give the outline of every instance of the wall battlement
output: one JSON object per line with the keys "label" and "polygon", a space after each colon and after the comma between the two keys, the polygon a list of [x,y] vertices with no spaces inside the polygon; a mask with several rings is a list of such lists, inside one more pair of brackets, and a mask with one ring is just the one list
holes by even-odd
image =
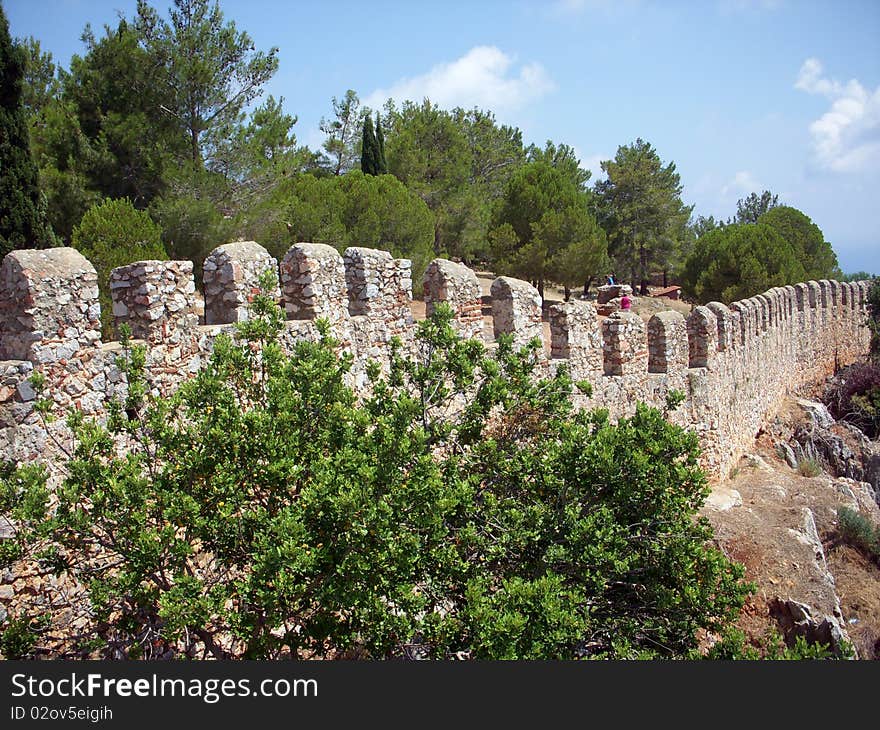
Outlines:
{"label": "wall battlement", "polygon": [[[671,390],[683,391],[686,402],[670,417],[701,435],[706,465],[715,475],[725,475],[787,392],[823,378],[867,352],[869,337],[865,322],[869,282],[845,283],[823,280],[776,288],[729,306],[716,302],[694,308],[687,318],[674,311],[657,313],[646,325],[636,314],[623,310],[601,320],[591,302],[571,301],[549,307],[550,340],[545,345],[538,371],[547,375],[565,363],[574,378],[592,383],[593,396],[574,395],[578,405],[607,407],[614,417],[632,414],[638,401],[662,407]],[[148,369],[154,392],[167,392],[202,367],[216,337],[246,318],[262,272],[277,271],[280,285],[274,293],[288,315],[285,342],[317,338],[316,318],[327,320],[343,351],[353,354],[352,385],[360,389],[366,385],[366,362],[376,360],[387,367],[390,339],[395,336],[412,346],[415,328],[411,312],[411,263],[383,251],[353,247],[341,254],[325,244],[295,243],[279,264],[256,242],[236,242],[216,248],[204,261],[204,318],[200,321],[191,261],[140,261],[113,270],[110,285],[115,325],[128,324],[134,337],[149,342]],[[13,251],[0,264],[0,455],[22,461],[43,457],[51,439],[33,409],[35,395],[27,380],[35,367],[46,375],[46,390],[60,413],[71,406],[101,417],[108,399],[125,391],[124,378],[115,365],[120,345],[100,340],[100,309],[95,268],[73,248]],[[436,258],[428,267],[423,282],[427,313],[446,301],[455,313],[454,325],[464,337],[485,338],[479,284],[474,272],[462,265]],[[543,336],[541,297],[527,282],[500,276],[491,286],[493,337],[509,333],[518,345]]]}

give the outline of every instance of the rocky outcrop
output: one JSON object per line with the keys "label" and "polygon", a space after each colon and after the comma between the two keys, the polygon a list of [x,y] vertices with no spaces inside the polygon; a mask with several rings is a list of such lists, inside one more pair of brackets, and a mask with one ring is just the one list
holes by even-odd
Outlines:
{"label": "rocky outcrop", "polygon": [[803,637],[810,644],[823,644],[830,647],[831,651],[839,656],[846,656],[845,647],[852,647],[849,639],[839,620],[833,616],[825,615],[818,617],[813,617],[813,611],[810,606],[791,599],[781,599],[777,598],[772,601],[770,610],[772,615],[776,620],[785,637],[790,641],[797,636]]}
{"label": "rocky outcrop", "polygon": [[796,469],[805,462],[814,462],[830,475],[869,484],[875,493],[880,494],[880,444],[871,440],[852,424],[835,421],[825,405],[820,402],[797,398],[793,401],[801,410],[802,416],[797,422],[786,424],[777,419],[767,427],[774,439],[777,452],[791,468]]}

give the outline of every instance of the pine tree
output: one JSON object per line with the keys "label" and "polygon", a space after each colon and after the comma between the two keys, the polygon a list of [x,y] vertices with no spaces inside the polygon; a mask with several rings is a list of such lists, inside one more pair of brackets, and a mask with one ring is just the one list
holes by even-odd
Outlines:
{"label": "pine tree", "polygon": [[378,174],[388,174],[388,168],[386,159],[384,133],[382,129],[379,113],[377,111],[376,122],[376,136],[378,147]]}
{"label": "pine tree", "polygon": [[617,272],[630,277],[634,287],[639,287],[642,294],[648,294],[648,280],[652,271],[668,272],[678,264],[685,241],[686,224],[694,206],[685,206],[681,199],[682,185],[674,163],[663,164],[655,149],[641,138],[633,144],[619,147],[615,158],[601,163],[607,178],[596,183],[595,190],[601,223],[608,234],[609,250]]}
{"label": "pine tree", "polygon": [[38,171],[30,152],[29,135],[22,99],[25,59],[23,50],[13,43],[4,10],[0,5],[0,258],[13,249],[43,247],[51,244],[51,234],[46,227],[44,213],[40,208],[40,197],[38,185]]}
{"label": "pine tree", "polygon": [[361,164],[361,169],[364,174],[371,175],[376,175],[380,174],[379,165],[379,156],[380,152],[378,143],[371,117],[368,115],[364,117],[363,130]]}

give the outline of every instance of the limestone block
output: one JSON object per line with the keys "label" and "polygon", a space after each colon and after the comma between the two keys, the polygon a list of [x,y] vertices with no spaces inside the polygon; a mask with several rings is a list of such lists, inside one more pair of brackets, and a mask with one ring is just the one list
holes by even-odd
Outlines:
{"label": "limestone block", "polygon": [[718,327],[716,315],[708,308],[704,306],[697,306],[690,314],[687,319],[687,329],[689,348],[689,367],[711,367],[718,351]]}
{"label": "limestone block", "polygon": [[423,279],[424,300],[426,305],[426,316],[431,317],[438,303],[445,302],[451,307],[455,315],[452,325],[464,337],[482,338],[483,328],[481,289],[475,273],[465,265],[438,258],[430,263],[425,272]]}
{"label": "limestone block", "polygon": [[349,247],[343,254],[346,281],[349,299],[349,311],[352,316],[363,315],[383,315],[395,298],[396,292],[392,291],[392,286],[397,277],[393,256],[387,251],[357,247]]}
{"label": "limestone block", "polygon": [[840,303],[842,284],[835,280],[830,280],[829,283],[830,308],[836,312],[839,309]]}
{"label": "limestone block", "polygon": [[812,309],[814,309],[820,306],[821,294],[821,288],[819,282],[810,279],[806,284],[808,295],[807,306]]}
{"label": "limestone block", "polygon": [[763,294],[759,294],[752,298],[757,302],[758,312],[758,316],[759,332],[764,332],[768,329],[770,322],[770,309],[769,300]]}
{"label": "limestone block", "polygon": [[560,359],[564,358],[572,361],[572,366],[589,371],[599,372],[603,371],[603,343],[595,307],[589,302],[577,300],[553,304],[549,309],[549,317],[551,336],[551,357]]}
{"label": "limestone block", "polygon": [[786,305],[786,317],[788,320],[792,320],[796,311],[796,298],[797,300],[796,288],[792,285],[788,285],[783,288]]}
{"label": "limestone block", "polygon": [[96,271],[90,262],[73,248],[61,247],[42,250],[15,250],[6,255],[0,267],[0,359],[27,360],[37,363],[47,363],[67,358],[81,349],[100,343],[100,312]]}
{"label": "limestone block", "polygon": [[810,300],[810,291],[808,285],[805,283],[799,283],[794,286],[796,297],[796,307],[797,311],[803,312],[811,306],[809,302]]}
{"label": "limestone block", "polygon": [[[264,247],[253,241],[240,241],[222,245],[214,249],[205,260],[203,274],[205,324],[226,324],[247,320],[249,312],[249,304],[260,291],[259,279],[267,271],[278,271],[277,262]],[[277,283],[269,294],[277,299],[281,295]]]}
{"label": "limestone block", "polygon": [[603,362],[605,374],[617,376],[646,373],[648,364],[648,346],[645,325],[641,317],[630,311],[621,310],[606,318],[602,324],[604,345]]}
{"label": "limestone block", "polygon": [[626,284],[615,284],[613,285],[605,285],[597,287],[597,304],[601,305],[609,302],[613,299],[621,298],[624,294],[632,296],[633,291],[631,286]]}
{"label": "limestone block", "polygon": [[736,318],[736,329],[735,346],[745,346],[751,334],[749,328],[750,308],[742,301],[736,301],[729,306],[732,313]]}
{"label": "limestone block", "polygon": [[343,257],[330,245],[303,242],[295,244],[289,249],[280,266],[282,294],[287,317],[292,320],[322,318],[332,322],[338,322],[349,318],[349,299]]}
{"label": "limestone block", "polygon": [[831,283],[828,279],[823,279],[818,282],[819,286],[819,306],[824,309],[830,308],[831,304]]}
{"label": "limestone block", "polygon": [[114,316],[116,328],[125,322],[131,328],[133,337],[153,343],[180,344],[198,324],[193,276],[193,264],[189,261],[163,261],[152,260],[137,262],[112,270],[110,280],[111,295],[115,312],[125,312]]}
{"label": "limestone block", "polygon": [[647,325],[647,334],[649,358],[648,363],[648,371],[654,373],[665,373],[686,369],[689,365],[689,349],[687,323],[684,317],[681,313],[671,310],[658,313],[651,317]]}
{"label": "limestone block", "polygon": [[717,321],[718,351],[725,351],[732,348],[734,343],[734,330],[733,315],[730,309],[721,302],[714,301],[709,303],[705,306],[715,315]]}
{"label": "limestone block", "polygon": [[525,281],[503,276],[495,279],[491,286],[492,305],[494,332],[496,338],[502,334],[513,334],[515,346],[521,347],[534,338],[542,339],[542,300],[537,290]]}

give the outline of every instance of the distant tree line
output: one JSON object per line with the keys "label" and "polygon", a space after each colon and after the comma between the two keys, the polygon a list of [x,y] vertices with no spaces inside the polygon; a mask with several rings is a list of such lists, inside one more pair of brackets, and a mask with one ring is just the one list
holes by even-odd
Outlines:
{"label": "distant tree line", "polygon": [[[299,144],[294,133],[297,117],[285,110],[283,98],[259,98],[278,67],[278,49],[256,50],[250,36],[225,18],[216,0],[175,0],[166,17],[142,0],[133,15],[97,33],[88,25],[83,32],[84,50],[64,70],[32,38],[12,40],[3,16],[0,43],[3,104],[0,182],[0,245],[3,249],[70,244],[87,249],[95,247],[79,229],[87,213],[112,201],[128,200],[127,211],[145,213],[160,231],[158,243],[169,257],[200,261],[218,244],[241,237],[257,240],[278,256],[297,240],[378,246],[414,260],[416,287],[431,256],[443,255],[529,280],[542,290],[547,282],[564,287],[566,297],[611,271],[645,293],[653,273],[680,282],[694,299],[730,299],[803,278],[839,275],[833,251],[814,224],[766,190],[739,201],[736,216],[724,223],[693,215],[693,206],[684,203],[678,170],[643,139],[619,147],[614,158],[601,163],[606,178],[593,183],[571,146],[547,140],[545,146],[524,145],[520,129],[498,123],[492,112],[476,108],[443,110],[429,100],[388,103],[379,111],[364,107],[354,89],[331,99],[331,113],[319,126],[326,138],[318,151]],[[144,241],[119,236],[112,264],[141,255]],[[140,217],[120,229],[138,231]]]}

